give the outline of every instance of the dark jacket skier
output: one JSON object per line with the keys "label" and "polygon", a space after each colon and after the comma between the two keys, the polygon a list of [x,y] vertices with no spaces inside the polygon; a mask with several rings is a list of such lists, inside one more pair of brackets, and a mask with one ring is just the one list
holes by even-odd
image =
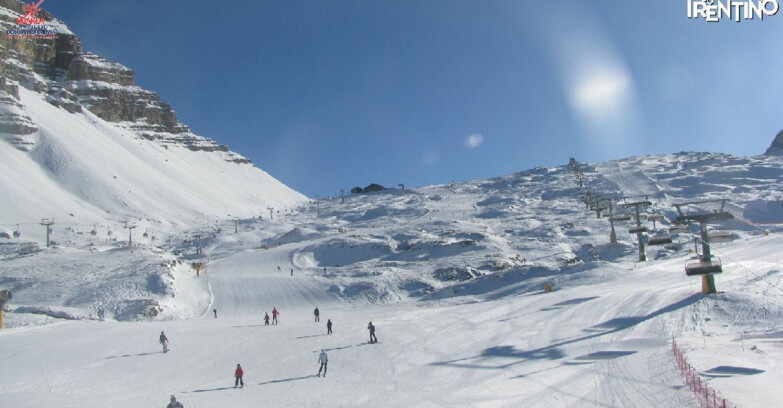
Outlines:
{"label": "dark jacket skier", "polygon": [[171,395],[170,402],[167,406],[166,408],[184,408],[183,404],[182,404],[175,399],[177,398],[173,395]]}
{"label": "dark jacket skier", "polygon": [[370,343],[374,343],[377,342],[377,338],[375,335],[375,327],[372,323],[370,321],[367,327],[369,331],[370,335]]}
{"label": "dark jacket skier", "polygon": [[165,354],[168,350],[168,340],[166,336],[162,330],[161,333],[159,337],[159,341],[162,345],[163,349],[163,351]]}
{"label": "dark jacket skier", "polygon": [[330,319],[328,319],[327,324],[327,334],[332,334],[332,323]]}
{"label": "dark jacket skier", "polygon": [[319,318],[320,313],[318,308],[317,306],[314,310],[315,322],[319,322],[320,321]]}

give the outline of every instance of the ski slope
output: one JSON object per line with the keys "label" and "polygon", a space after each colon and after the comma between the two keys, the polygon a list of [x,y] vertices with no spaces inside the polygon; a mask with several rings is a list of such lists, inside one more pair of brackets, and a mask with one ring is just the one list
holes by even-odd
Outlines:
{"label": "ski slope", "polygon": [[[716,276],[718,295],[700,295],[700,279],[685,277],[683,265],[693,257],[691,234],[680,234],[669,247],[648,248],[648,262],[637,262],[634,238],[618,225],[619,244],[608,245],[608,223],[583,207],[568,168],[539,169],[494,179],[334,199],[265,218],[205,225],[160,238],[164,245],[127,247],[107,243],[99,245],[74,231],[66,233],[68,245],[23,253],[32,243],[2,243],[0,277],[16,291],[0,335],[0,407],[114,407],[165,406],[173,393],[187,407],[235,406],[348,407],[371,405],[381,407],[698,407],[678,370],[670,346],[675,337],[690,361],[711,385],[739,407],[778,407],[783,330],[783,258],[779,202],[783,172],[774,160],[689,154],[689,168],[682,168],[683,156],[635,158],[586,170],[596,184],[607,188],[632,166],[639,172],[621,187],[648,186],[651,180],[660,190],[657,208],[670,208],[671,202],[734,190],[734,207],[742,219],[726,224],[736,236],[735,242],[713,245],[713,253],[724,261],[724,273]],[[103,292],[132,301],[154,298],[162,311],[152,319],[136,320]],[[21,307],[69,312],[74,321],[29,313]],[[330,353],[327,378],[315,377],[320,349]],[[232,374],[237,362],[245,369],[245,388],[234,390]],[[264,326],[262,317],[275,306],[281,313],[279,326]],[[197,278],[187,263],[197,260],[207,261],[208,268]],[[107,306],[109,321],[100,322],[91,317],[99,304]],[[368,344],[367,322],[375,323],[380,344]],[[156,338],[164,330],[170,341],[170,353],[163,354]],[[193,233],[201,234],[204,254],[194,254]],[[108,284],[95,286],[84,274],[88,272]],[[326,319],[334,322],[334,334],[326,335]],[[321,322],[312,321],[315,306],[321,310]],[[545,283],[554,284],[554,292],[543,292]]]}

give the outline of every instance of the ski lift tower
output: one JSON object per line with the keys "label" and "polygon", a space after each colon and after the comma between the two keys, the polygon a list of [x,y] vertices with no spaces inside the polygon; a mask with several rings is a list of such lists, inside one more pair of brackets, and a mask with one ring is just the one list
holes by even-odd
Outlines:
{"label": "ski lift tower", "polygon": [[641,196],[623,197],[623,203],[618,206],[621,208],[634,208],[636,225],[629,228],[629,233],[636,233],[639,250],[639,262],[643,262],[647,260],[647,258],[644,244],[642,234],[647,231],[647,227],[641,225],[640,216],[640,208],[649,206],[653,204],[648,199],[648,195],[643,195]]}
{"label": "ski lift tower", "polygon": [[46,246],[49,247],[50,245],[50,239],[51,227],[54,223],[54,219],[53,218],[51,219],[42,219],[40,223],[40,225],[45,226],[46,228]]}
{"label": "ski lift tower", "polygon": [[[717,293],[714,277],[714,273],[722,273],[722,265],[720,259],[713,259],[710,248],[710,235],[708,234],[707,225],[710,221],[728,220],[734,218],[732,214],[725,210],[725,205],[728,199],[717,199],[682,203],[674,205],[677,210],[678,214],[676,221],[679,224],[687,224],[695,222],[699,223],[700,227],[700,237],[702,244],[702,255],[697,263],[686,263],[685,267],[687,276],[702,275],[702,292],[706,294]],[[708,206],[719,207],[709,211],[710,210],[699,209],[694,212],[686,212],[687,207],[698,206],[703,208],[706,204]]]}
{"label": "ski lift tower", "polygon": [[196,243],[196,254],[199,255],[203,253],[201,241],[201,235],[199,234],[194,234],[193,237]]}
{"label": "ski lift tower", "polygon": [[601,213],[609,208],[606,203],[608,199],[607,197],[599,194],[595,194],[590,197],[589,209],[596,212],[597,218],[601,218]]}
{"label": "ski lift tower", "polygon": [[273,220],[273,213],[274,207],[272,206],[268,206],[267,209],[269,210],[270,216],[270,220]]}
{"label": "ski lift tower", "polygon": [[132,246],[132,230],[136,228],[136,225],[133,223],[129,221],[125,221],[125,228],[128,229],[129,233],[129,238],[128,245],[129,247]]}
{"label": "ski lift tower", "polygon": [[630,220],[630,216],[626,214],[614,214],[613,203],[618,199],[615,197],[606,197],[606,203],[608,204],[609,212],[608,220],[609,220],[611,228],[610,239],[610,244],[615,244],[618,242],[614,226],[614,223],[620,221],[626,221]]}

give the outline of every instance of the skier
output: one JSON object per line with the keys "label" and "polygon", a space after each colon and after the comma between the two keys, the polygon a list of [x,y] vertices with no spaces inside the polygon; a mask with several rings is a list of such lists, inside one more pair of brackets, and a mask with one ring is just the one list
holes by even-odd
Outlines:
{"label": "skier", "polygon": [[291,268],[290,276],[293,276],[293,268]]}
{"label": "skier", "polygon": [[328,319],[327,324],[327,328],[328,332],[327,333],[328,335],[332,334],[332,323],[330,319]]}
{"label": "skier", "polygon": [[319,318],[320,313],[318,308],[317,306],[314,310],[315,322],[319,322],[320,321]]}
{"label": "skier", "polygon": [[105,310],[104,308],[100,308],[98,311],[98,315],[99,321],[105,321]]}
{"label": "skier", "polygon": [[166,408],[184,408],[183,404],[177,401],[175,396],[173,395],[171,395],[170,402],[167,406]]}
{"label": "skier", "polygon": [[265,326],[268,326],[270,323],[270,318],[268,314],[269,313],[265,313],[264,322],[265,322]]}
{"label": "skier", "polygon": [[213,310],[214,317],[216,320],[217,316],[217,312],[215,307]]}
{"label": "skier", "polygon": [[370,321],[367,327],[369,331],[370,335],[370,343],[374,343],[377,342],[377,338],[375,335],[375,327],[372,323]]}
{"label": "skier", "polygon": [[328,358],[327,354],[323,348],[319,356],[318,362],[320,363],[319,372],[318,371],[317,377],[321,377],[321,372],[323,369],[323,377],[327,376],[326,375],[327,369]]}
{"label": "skier", "polygon": [[239,363],[238,365],[237,363],[237,367],[235,371],[235,384],[234,388],[236,388],[239,384],[240,388],[243,388],[243,370]]}
{"label": "skier", "polygon": [[280,266],[277,266],[277,270],[280,271],[281,271],[281,270]]}
{"label": "skier", "polygon": [[278,318],[279,312],[273,306],[272,317],[272,324],[277,325],[278,323]]}
{"label": "skier", "polygon": [[162,345],[164,354],[165,353],[167,353],[168,349],[168,340],[166,336],[162,330],[161,333],[159,337],[159,341]]}

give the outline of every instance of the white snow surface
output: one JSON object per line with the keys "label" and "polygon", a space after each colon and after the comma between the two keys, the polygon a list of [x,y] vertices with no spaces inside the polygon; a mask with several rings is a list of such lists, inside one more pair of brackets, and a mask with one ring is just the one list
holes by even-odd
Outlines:
{"label": "white snow surface", "polygon": [[128,220],[134,222],[138,228],[156,232],[208,223],[232,217],[248,218],[260,214],[269,206],[280,208],[292,207],[307,200],[304,196],[286,186],[255,166],[228,162],[223,152],[192,151],[183,146],[165,145],[143,139],[134,133],[102,120],[89,112],[73,114],[49,104],[39,94],[20,87],[19,91],[25,112],[40,129],[32,135],[36,146],[29,152],[19,151],[6,142],[0,142],[0,172],[3,176],[0,186],[0,226],[11,229],[19,225],[29,234],[39,239],[45,238],[45,230],[38,225],[42,218],[55,218],[55,240],[59,225],[90,230],[97,224],[120,231]]}
{"label": "white snow surface", "polygon": [[[573,174],[567,166],[537,169],[493,179],[359,195],[275,208],[273,220],[255,205],[252,218],[236,210],[238,199],[220,193],[207,203],[188,185],[152,194],[158,202],[123,193],[122,198],[144,201],[143,220],[184,220],[136,228],[133,247],[111,237],[128,233],[99,213],[120,193],[112,177],[144,179],[145,161],[125,168],[119,160],[45,186],[48,200],[0,210],[35,220],[50,212],[72,213],[104,223],[95,235],[66,216],[54,235],[60,244],[46,249],[39,235],[0,240],[0,287],[14,290],[0,335],[0,407],[164,407],[173,393],[187,407],[698,407],[678,369],[670,347],[674,338],[709,385],[737,407],[774,407],[783,404],[777,385],[783,380],[783,158],[735,157],[721,154],[684,153],[641,157],[584,166],[590,185],[602,193],[648,194],[670,226],[676,202],[728,197],[735,219],[715,226],[731,230],[736,240],[711,247],[724,263],[724,273],[715,276],[719,294],[702,295],[700,278],[685,276],[684,264],[693,259],[693,233],[676,234],[672,245],[648,248],[648,262],[638,262],[635,238],[618,225],[619,244],[609,245],[609,224],[582,205]],[[112,149],[118,143],[129,149],[151,149],[162,159],[178,160],[179,154],[118,136],[85,142],[84,149]],[[188,167],[180,158],[168,174],[187,174],[205,166],[202,178],[223,167],[208,160]],[[2,151],[4,170],[22,171],[24,152]],[[321,348],[330,353],[327,378],[316,377]],[[232,375],[237,362],[245,368],[244,388],[234,389]],[[67,169],[90,154],[62,155],[58,168]],[[281,312],[279,325],[264,326],[262,317],[275,307]],[[51,118],[33,117],[47,140],[46,121],[69,120],[53,113]],[[163,330],[170,340],[170,351],[164,354],[156,340]],[[367,344],[369,321],[377,327],[378,344]],[[22,174],[37,182],[52,175],[39,170]],[[101,198],[87,199],[93,185],[102,185]],[[95,311],[103,306],[108,314],[105,323],[95,319]],[[26,183],[18,181],[16,190],[3,192],[22,195]],[[190,266],[194,261],[205,265],[198,277]],[[326,335],[326,319],[334,322],[334,334]],[[320,308],[320,322],[314,322],[313,308]],[[98,178],[85,187],[84,177]]]}

